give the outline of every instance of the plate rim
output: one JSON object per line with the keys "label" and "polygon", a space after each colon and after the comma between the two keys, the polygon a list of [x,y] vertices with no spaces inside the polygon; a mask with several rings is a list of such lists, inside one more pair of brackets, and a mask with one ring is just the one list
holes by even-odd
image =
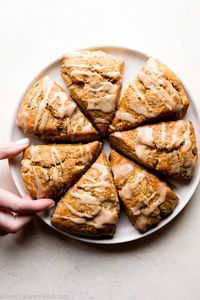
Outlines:
{"label": "plate rim", "polygon": [[[36,214],[44,223],[56,231],[67,237],[84,242],[94,244],[111,245],[115,244],[119,244],[131,242],[144,238],[154,233],[170,223],[174,219],[175,219],[186,206],[191,199],[195,192],[198,186],[200,179],[200,172],[196,172],[199,167],[199,161],[197,161],[196,170],[195,174],[196,178],[195,182],[193,184],[193,188],[189,194],[188,199],[180,209],[176,211],[176,213],[174,216],[170,215],[164,220],[165,222],[159,224],[155,227],[144,233],[133,238],[129,238],[125,240],[120,240],[118,241],[113,238],[101,239],[95,239],[84,237],[74,235],[60,230],[55,227],[51,224],[44,220],[44,219],[41,215],[43,212]],[[74,51],[89,50],[101,50],[105,51],[110,48],[110,49],[122,51],[122,50],[127,51],[145,59],[149,59],[150,55],[148,55],[144,52],[137,49],[133,49],[129,47],[116,46],[106,45],[108,46],[102,45],[104,46],[97,46],[84,48],[80,50],[71,50],[70,52]],[[21,93],[20,99],[23,99],[27,91],[32,85],[35,82],[45,73],[55,65],[59,63],[62,57],[59,57],[51,62],[51,63],[43,67],[40,72],[37,73],[30,82],[28,82],[25,89]],[[178,77],[186,92],[190,100],[191,105],[196,111],[196,120],[200,125],[200,117],[198,109],[197,109],[195,101],[190,89],[186,86],[184,81],[179,76],[175,70],[175,73]],[[13,130],[16,126],[14,121],[16,114],[21,103],[21,101],[18,101],[11,117],[12,123],[9,129],[9,141],[13,140],[12,139],[12,134]],[[19,189],[15,179],[14,168],[13,164],[12,159],[8,159],[9,167],[14,184],[20,195],[22,195]],[[199,149],[198,141],[196,131],[195,132],[197,144],[197,148]]]}

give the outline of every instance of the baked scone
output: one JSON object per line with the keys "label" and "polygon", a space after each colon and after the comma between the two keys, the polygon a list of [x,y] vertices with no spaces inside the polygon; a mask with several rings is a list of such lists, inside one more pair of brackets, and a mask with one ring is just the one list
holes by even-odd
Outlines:
{"label": "baked scone", "polygon": [[189,105],[189,99],[180,81],[174,73],[165,65],[153,58],[149,58],[147,62],[139,72],[137,77],[130,83],[123,96],[116,113],[109,131],[118,131],[131,129],[145,123],[166,119],[171,120],[182,118],[185,114]]}
{"label": "baked scone", "polygon": [[110,156],[110,164],[114,179],[115,184],[128,216],[133,225],[141,232],[145,232],[152,227],[158,224],[161,220],[172,212],[178,203],[179,199],[173,190],[165,183],[152,174],[148,172],[142,167],[119,154],[116,151],[112,150]]}
{"label": "baked scone", "polygon": [[73,185],[78,178],[85,172],[98,156],[102,148],[102,144],[97,141],[86,144],[59,144],[43,145],[31,146],[26,149],[23,155],[23,158],[21,162],[21,173],[26,187],[32,196],[36,198],[51,198],[56,199],[61,195],[67,191],[69,187]]}
{"label": "baked scone", "polygon": [[45,76],[33,85],[25,96],[17,114],[16,124],[26,133],[27,132],[41,139],[51,141],[62,141],[81,142],[79,141],[87,142],[99,139],[98,132],[80,110],[67,92],[48,76]]}
{"label": "baked scone", "polygon": [[135,129],[122,132],[115,132],[110,135],[110,142],[112,146],[131,158],[137,161],[145,166],[156,170],[170,178],[179,179],[191,179],[193,174],[197,159],[197,151],[196,140],[192,122],[185,120],[180,120],[178,121],[164,122],[151,125],[142,126]]}
{"label": "baked scone", "polygon": [[66,55],[62,59],[62,76],[70,91],[71,95],[81,108],[85,114],[98,130],[103,137],[105,137],[108,127],[111,122],[117,106],[122,84],[123,62],[121,58],[108,54],[102,51],[81,51]]}
{"label": "baked scone", "polygon": [[52,224],[56,227],[67,232],[83,236],[98,237],[112,237],[115,231],[119,213],[119,205],[117,191],[113,181],[112,175],[109,168],[105,154],[102,152],[95,162],[90,168],[79,180],[62,198],[58,203],[52,218]]}

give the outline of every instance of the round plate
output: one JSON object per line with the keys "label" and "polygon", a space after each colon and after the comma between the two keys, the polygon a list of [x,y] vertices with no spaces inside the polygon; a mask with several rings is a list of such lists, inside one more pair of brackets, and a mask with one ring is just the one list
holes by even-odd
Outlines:
{"label": "round plate", "polygon": [[[101,244],[113,244],[136,240],[152,233],[158,230],[172,220],[181,211],[191,198],[198,184],[200,178],[199,165],[197,162],[197,164],[193,178],[188,184],[174,182],[172,183],[175,191],[179,197],[180,202],[172,214],[167,218],[159,223],[159,225],[143,234],[140,234],[131,224],[123,209],[122,209],[116,232],[112,239],[93,239],[78,237],[56,229],[51,224],[51,216],[54,209],[38,214],[42,220],[54,229],[69,237],[87,242]],[[139,70],[145,63],[148,58],[148,56],[139,52],[125,48],[113,47],[95,47],[88,50],[95,50],[100,49],[111,54],[122,57],[125,61],[125,66],[122,93],[123,93],[129,83],[137,74]],[[66,88],[64,83],[60,74],[60,58],[39,73],[38,75],[30,84],[26,89],[25,94],[32,84],[43,76],[48,75],[51,77],[63,87]],[[10,165],[12,176],[20,194],[23,195],[27,193],[22,180],[20,170],[20,166],[21,156],[10,160]],[[195,102],[192,99],[192,97],[184,85],[191,102],[186,118],[192,121],[195,129],[200,128],[199,116],[198,116]],[[16,113],[21,101],[17,105],[13,118],[13,122],[11,130],[11,140],[16,140],[25,137],[25,135],[20,129],[16,127],[15,122]],[[109,153],[110,149],[108,143],[105,143],[104,148],[104,152]],[[41,142],[31,137],[31,144],[41,144]],[[197,143],[199,147],[200,141],[198,135],[197,138]],[[22,100],[24,95],[23,94],[20,100]]]}

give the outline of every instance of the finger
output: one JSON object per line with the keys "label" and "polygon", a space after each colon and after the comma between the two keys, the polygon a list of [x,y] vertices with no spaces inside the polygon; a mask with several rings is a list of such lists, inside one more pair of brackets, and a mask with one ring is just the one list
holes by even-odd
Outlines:
{"label": "finger", "polygon": [[40,199],[34,200],[30,199],[30,196],[28,196],[21,198],[12,193],[7,191],[0,188],[0,210],[10,211],[21,214],[28,213],[34,213],[42,211],[47,209],[55,205],[55,202],[51,199]]}
{"label": "finger", "polygon": [[14,233],[18,232],[21,228],[29,222],[31,221],[32,217],[33,216],[22,216],[14,215],[8,212],[4,212],[0,211],[0,228],[5,232],[10,233]]}
{"label": "finger", "polygon": [[30,142],[31,141],[27,138],[23,138],[25,139],[21,139],[15,142],[11,142],[6,144],[0,144],[0,159],[3,159],[13,157],[17,155],[27,148],[29,146]]}

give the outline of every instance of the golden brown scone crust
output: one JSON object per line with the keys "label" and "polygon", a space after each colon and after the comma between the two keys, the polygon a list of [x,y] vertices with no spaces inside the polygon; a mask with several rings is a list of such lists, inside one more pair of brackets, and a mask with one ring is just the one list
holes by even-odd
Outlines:
{"label": "golden brown scone crust", "polygon": [[179,79],[168,67],[157,60],[151,57],[139,72],[137,77],[131,82],[125,91],[109,130],[111,132],[132,129],[145,123],[152,123],[159,120],[169,119],[172,120],[181,118],[186,114],[189,104],[189,99]]}
{"label": "golden brown scone crust", "polygon": [[112,121],[113,116],[115,112],[122,85],[123,61],[121,58],[107,54],[102,51],[81,51],[66,55],[62,59],[62,76],[70,91],[71,96],[78,104],[89,119],[98,130],[103,138],[105,137],[109,125]]}
{"label": "golden brown scone crust", "polygon": [[52,224],[59,229],[78,235],[93,237],[112,237],[115,231],[119,213],[119,205],[117,191],[114,184],[111,172],[109,168],[105,154],[103,152],[90,168],[79,180],[62,198],[59,202],[52,217]]}
{"label": "golden brown scone crust", "polygon": [[27,132],[40,139],[50,141],[56,141],[85,142],[96,140],[99,138],[98,132],[96,130],[80,110],[67,92],[48,76],[45,76],[33,85],[29,90],[25,96],[17,114],[16,123],[18,127],[22,129],[25,133]]}
{"label": "golden brown scone crust", "polygon": [[36,198],[49,198],[58,199],[58,197],[66,192],[70,186],[72,186],[89,167],[98,156],[102,148],[102,144],[100,142],[96,141],[86,144],[58,144],[44,145],[30,146],[25,150],[21,164],[21,173],[26,187],[31,195]]}
{"label": "golden brown scone crust", "polygon": [[110,142],[112,146],[131,158],[137,161],[145,166],[156,170],[170,178],[182,180],[189,180],[193,175],[194,170],[198,157],[196,140],[192,122],[187,120],[180,120],[178,121],[164,122],[151,125],[142,126],[132,130],[121,132],[116,132],[110,135]]}
{"label": "golden brown scone crust", "polygon": [[112,150],[110,156],[110,165],[114,178],[115,186],[116,186],[120,197],[123,203],[128,216],[133,225],[141,232],[145,232],[152,227],[158,224],[161,220],[172,212],[178,203],[179,199],[172,189],[165,183],[152,174],[148,172],[142,167],[119,154],[116,151]]}

